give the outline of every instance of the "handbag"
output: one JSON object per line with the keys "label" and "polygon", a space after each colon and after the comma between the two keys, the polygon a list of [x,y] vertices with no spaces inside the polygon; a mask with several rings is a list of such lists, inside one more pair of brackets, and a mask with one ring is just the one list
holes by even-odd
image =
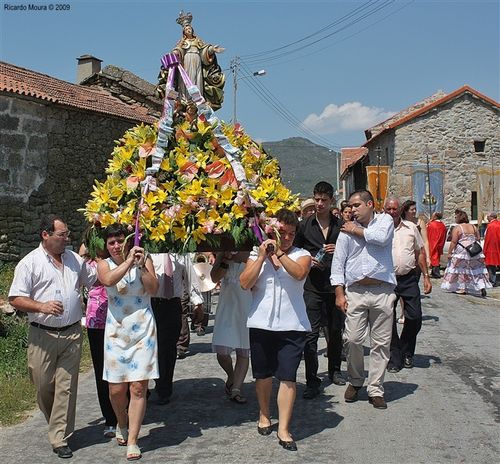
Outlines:
{"label": "handbag", "polygon": [[481,246],[479,242],[475,241],[473,243],[467,246],[462,245],[460,242],[456,242],[462,246],[467,251],[470,257],[474,257],[481,253],[483,251]]}

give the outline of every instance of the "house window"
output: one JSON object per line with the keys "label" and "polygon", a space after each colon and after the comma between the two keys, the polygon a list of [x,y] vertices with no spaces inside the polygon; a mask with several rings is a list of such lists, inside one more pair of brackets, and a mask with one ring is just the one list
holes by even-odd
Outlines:
{"label": "house window", "polygon": [[478,210],[477,193],[476,191],[472,191],[471,194],[471,220],[477,220],[478,218]]}
{"label": "house window", "polygon": [[485,148],[485,140],[474,140],[474,150],[476,153],[480,153],[484,152]]}

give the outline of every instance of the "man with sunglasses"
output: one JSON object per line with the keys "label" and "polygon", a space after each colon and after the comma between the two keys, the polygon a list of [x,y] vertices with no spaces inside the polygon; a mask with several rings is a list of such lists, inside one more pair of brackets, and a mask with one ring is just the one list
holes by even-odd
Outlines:
{"label": "man with sunglasses", "polygon": [[9,293],[9,301],[16,309],[27,313],[30,324],[28,340],[28,366],[31,378],[37,391],[38,404],[49,425],[48,436],[54,452],[61,458],[72,458],[72,453],[67,441],[74,431],[77,390],[82,341],[80,290],[81,286],[91,287],[96,278],[94,269],[86,264],[78,254],[65,248],[69,243],[69,233],[66,223],[58,216],[50,215],[42,219],[40,229],[41,242],[38,248],[26,255],[16,266],[14,277]]}

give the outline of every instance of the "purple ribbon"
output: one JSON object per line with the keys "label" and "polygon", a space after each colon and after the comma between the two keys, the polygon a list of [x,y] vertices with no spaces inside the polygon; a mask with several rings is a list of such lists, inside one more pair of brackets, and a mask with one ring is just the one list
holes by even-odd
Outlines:
{"label": "purple ribbon", "polygon": [[254,218],[254,223],[251,227],[251,228],[259,242],[260,245],[264,240],[262,232],[262,229],[260,228],[257,215],[255,215]]}

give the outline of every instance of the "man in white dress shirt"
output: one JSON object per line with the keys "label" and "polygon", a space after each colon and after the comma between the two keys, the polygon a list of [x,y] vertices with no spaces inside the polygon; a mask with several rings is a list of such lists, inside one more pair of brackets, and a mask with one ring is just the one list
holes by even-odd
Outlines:
{"label": "man in white dress shirt", "polygon": [[16,309],[27,313],[30,324],[28,339],[28,365],[30,376],[36,388],[38,404],[49,425],[48,436],[54,452],[61,458],[72,458],[72,453],[67,441],[74,431],[77,391],[82,342],[80,289],[82,285],[89,287],[95,282],[95,270],[86,264],[82,258],[72,251],[66,250],[69,240],[69,233],[66,223],[59,217],[52,214],[42,219],[40,230],[41,242],[39,247],[28,254],[16,266],[14,277],[9,293],[9,301]]}
{"label": "man in white dress shirt", "polygon": [[376,409],[386,409],[383,385],[385,371],[389,360],[393,318],[393,305],[396,297],[394,291],[396,284],[392,255],[392,244],[394,231],[393,218],[385,213],[375,214],[373,196],[367,190],[358,190],[350,195],[349,200],[354,220],[343,224],[335,249],[330,280],[335,289],[337,307],[346,314],[345,334],[348,348],[347,367],[350,383],[344,393],[345,402],[355,402],[358,398],[358,393],[364,382],[364,366],[363,341],[368,333],[371,340],[370,362],[367,386],[369,401]]}

